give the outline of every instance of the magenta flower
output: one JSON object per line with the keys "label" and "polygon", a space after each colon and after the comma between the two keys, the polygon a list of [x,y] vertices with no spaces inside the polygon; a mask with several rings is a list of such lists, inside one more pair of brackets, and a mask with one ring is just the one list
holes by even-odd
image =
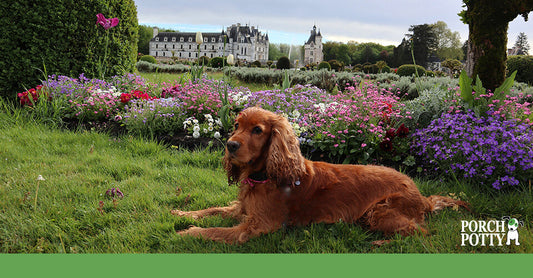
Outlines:
{"label": "magenta flower", "polygon": [[100,13],[95,16],[97,16],[97,20],[96,24],[98,24],[102,25],[105,30],[107,30],[118,25],[119,21],[119,19],[117,18],[112,18],[106,19],[104,15]]}

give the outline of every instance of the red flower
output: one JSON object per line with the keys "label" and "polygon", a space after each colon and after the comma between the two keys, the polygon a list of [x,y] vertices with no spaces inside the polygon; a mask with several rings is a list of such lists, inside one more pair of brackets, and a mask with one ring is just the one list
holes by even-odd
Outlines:
{"label": "red flower", "polygon": [[381,149],[387,152],[391,152],[393,149],[393,147],[392,142],[390,138],[385,138],[379,145]]}
{"label": "red flower", "polygon": [[393,139],[396,135],[396,130],[392,128],[393,129],[389,129],[386,133],[386,138],[388,138]]}
{"label": "red flower", "polygon": [[404,124],[400,124],[402,125],[397,129],[396,134],[398,137],[402,138],[407,137],[408,133],[409,135],[409,130]]}
{"label": "red flower", "polygon": [[120,101],[123,103],[127,103],[131,100],[132,96],[131,94],[126,93],[122,93],[120,97]]}

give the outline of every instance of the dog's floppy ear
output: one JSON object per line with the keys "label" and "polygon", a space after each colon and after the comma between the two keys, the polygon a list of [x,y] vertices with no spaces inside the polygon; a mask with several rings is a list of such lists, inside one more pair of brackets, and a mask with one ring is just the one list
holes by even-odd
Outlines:
{"label": "dog's floppy ear", "polygon": [[267,173],[270,179],[276,180],[278,186],[294,185],[306,172],[304,161],[305,161],[300,151],[299,142],[292,127],[286,118],[277,115],[272,124],[272,132],[266,162]]}

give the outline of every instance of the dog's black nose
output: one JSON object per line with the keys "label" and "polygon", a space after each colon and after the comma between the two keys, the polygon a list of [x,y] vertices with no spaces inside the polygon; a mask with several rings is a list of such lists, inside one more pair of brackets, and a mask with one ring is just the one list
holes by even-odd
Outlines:
{"label": "dog's black nose", "polygon": [[228,141],[226,145],[227,149],[230,153],[234,153],[239,149],[241,144],[239,142],[235,141]]}

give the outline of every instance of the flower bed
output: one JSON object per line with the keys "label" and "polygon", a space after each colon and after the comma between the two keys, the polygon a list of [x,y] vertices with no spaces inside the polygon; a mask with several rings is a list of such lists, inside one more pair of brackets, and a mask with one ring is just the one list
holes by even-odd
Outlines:
{"label": "flower bed", "polygon": [[484,117],[478,117],[471,111],[467,113],[443,114],[441,118],[433,121],[429,126],[414,133],[412,143],[413,150],[431,172],[468,180],[485,185],[489,185],[497,189],[517,185],[521,182],[525,182],[533,178],[533,131],[529,125],[512,120],[503,120],[499,115],[495,114]]}
{"label": "flower bed", "polygon": [[[297,85],[284,91],[278,89],[253,92],[243,87],[233,88],[226,83],[205,78],[193,81],[186,79],[174,84],[152,84],[135,75],[116,76],[107,81],[86,78],[82,75],[77,78],[53,76],[35,88],[18,94],[22,106],[31,107],[34,113],[50,113],[50,109],[33,109],[45,102],[52,101],[65,118],[84,123],[90,122],[119,125],[131,134],[157,138],[192,146],[197,142],[208,144],[209,141],[223,142],[225,134],[218,114],[223,106],[221,98],[227,91],[230,121],[235,117],[237,112],[250,106],[259,106],[287,117],[300,140],[302,151],[312,158],[344,163],[374,163],[423,169],[433,173],[469,180],[499,189],[527,182],[532,179],[532,129],[529,96],[518,92],[495,103],[488,103],[486,109],[494,109],[489,117],[482,113],[463,112],[465,107],[458,96],[458,88],[435,87],[434,91],[426,91],[413,101],[401,101],[394,86],[385,86],[376,82],[354,79],[352,85],[334,93],[309,85]],[[423,116],[433,120],[429,125],[422,120]]]}

